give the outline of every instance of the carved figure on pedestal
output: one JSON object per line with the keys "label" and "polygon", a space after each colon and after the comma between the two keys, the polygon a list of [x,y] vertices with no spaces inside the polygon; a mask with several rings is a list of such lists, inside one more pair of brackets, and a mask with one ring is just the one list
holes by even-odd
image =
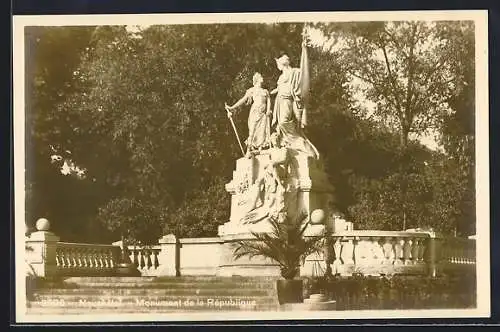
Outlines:
{"label": "carved figure on pedestal", "polygon": [[263,79],[260,73],[255,73],[253,77],[253,87],[248,89],[243,97],[232,106],[225,105],[226,110],[233,111],[244,104],[251,105],[248,121],[248,127],[249,135],[246,141],[247,149],[246,155],[250,157],[252,151],[259,151],[269,147],[270,127],[270,118],[271,114],[270,97],[268,90],[262,88]]}
{"label": "carved figure on pedestal", "polygon": [[243,224],[255,223],[267,217],[272,216],[278,217],[280,212],[285,212],[285,200],[284,202],[285,189],[277,175],[277,174],[273,166],[270,164],[264,169],[264,174],[261,178],[257,179],[252,188],[260,190],[247,193],[253,198],[249,199],[258,203],[254,205],[254,208],[247,212],[241,219]]}

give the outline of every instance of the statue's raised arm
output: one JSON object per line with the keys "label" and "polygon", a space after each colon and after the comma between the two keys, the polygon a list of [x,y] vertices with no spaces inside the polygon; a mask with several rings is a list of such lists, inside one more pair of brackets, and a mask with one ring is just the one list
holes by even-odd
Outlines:
{"label": "statue's raised arm", "polygon": [[267,89],[262,88],[263,79],[260,73],[255,73],[253,77],[253,86],[246,91],[245,95],[232,106],[226,105],[226,109],[230,112],[245,104],[251,105],[248,120],[248,137],[245,141],[247,148],[246,156],[251,156],[252,151],[259,151],[269,147],[270,127],[270,123],[269,118],[271,114],[270,95]]}

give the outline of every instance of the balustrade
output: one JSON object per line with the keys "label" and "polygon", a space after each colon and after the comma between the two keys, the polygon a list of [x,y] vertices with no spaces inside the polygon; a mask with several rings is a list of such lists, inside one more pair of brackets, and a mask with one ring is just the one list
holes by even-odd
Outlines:
{"label": "balustrade", "polygon": [[391,274],[396,273],[425,274],[426,262],[427,245],[431,239],[430,235],[426,233],[394,232],[372,231],[358,230],[354,231],[341,232],[332,234],[331,248],[332,260],[332,273],[344,274],[361,273],[369,275]]}
{"label": "balustrade", "polygon": [[[301,275],[312,275],[319,265],[324,272],[326,265],[324,253],[328,254],[328,262],[334,274],[349,275],[355,273],[361,273],[366,275],[417,274],[429,274],[434,275],[451,272],[461,273],[466,268],[475,268],[476,260],[475,240],[471,239],[435,237],[433,233],[359,230],[333,233],[328,243],[329,249],[323,253],[309,256],[301,270]],[[58,237],[46,232],[38,232],[29,239],[26,246],[32,249],[31,254],[27,255],[29,264],[34,267],[38,275],[86,276],[113,275],[116,271],[115,267],[120,261],[120,246],[117,242],[112,245],[87,244],[59,242]],[[178,275],[180,270],[179,241],[166,236],[160,240],[158,245],[144,247],[128,246],[128,253],[130,260],[144,276]],[[211,270],[212,265],[202,266]],[[213,270],[217,269],[216,261]]]}
{"label": "balustrade", "polygon": [[116,264],[117,264],[119,255],[119,248],[115,246],[111,245],[85,244],[58,242],[55,251],[55,261],[58,273],[62,275],[104,275],[112,273]]}
{"label": "balustrade", "polygon": [[128,252],[130,260],[144,276],[150,276],[157,275],[160,267],[160,263],[159,259],[161,250],[161,248],[158,244],[157,246],[140,247],[130,246],[128,248]]}

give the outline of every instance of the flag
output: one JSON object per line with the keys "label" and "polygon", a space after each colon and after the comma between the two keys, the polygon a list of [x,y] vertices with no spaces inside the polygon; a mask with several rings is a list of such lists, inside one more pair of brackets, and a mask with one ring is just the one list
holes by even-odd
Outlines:
{"label": "flag", "polygon": [[302,117],[301,121],[302,127],[306,127],[307,123],[306,107],[305,107],[309,93],[310,84],[310,80],[309,65],[308,60],[307,47],[304,42],[304,44],[302,44],[302,48],[300,64],[300,86],[301,96],[303,99],[304,104],[304,108],[302,113]]}

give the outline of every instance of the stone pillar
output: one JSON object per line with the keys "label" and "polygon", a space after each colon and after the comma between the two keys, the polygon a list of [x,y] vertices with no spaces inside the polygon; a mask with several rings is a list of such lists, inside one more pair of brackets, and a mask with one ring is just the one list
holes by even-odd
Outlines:
{"label": "stone pillar", "polygon": [[160,266],[160,270],[157,276],[180,276],[180,259],[179,254],[180,250],[179,245],[180,247],[179,241],[174,234],[168,234],[159,239],[158,242],[161,248],[161,249],[158,255],[158,259]]}
{"label": "stone pillar", "polygon": [[26,261],[31,267],[37,277],[51,277],[56,275],[57,273],[56,248],[60,238],[53,233],[49,231],[50,225],[49,220],[42,218],[37,221],[36,225],[37,231],[32,233],[29,238],[26,238],[25,248],[26,254]]}

